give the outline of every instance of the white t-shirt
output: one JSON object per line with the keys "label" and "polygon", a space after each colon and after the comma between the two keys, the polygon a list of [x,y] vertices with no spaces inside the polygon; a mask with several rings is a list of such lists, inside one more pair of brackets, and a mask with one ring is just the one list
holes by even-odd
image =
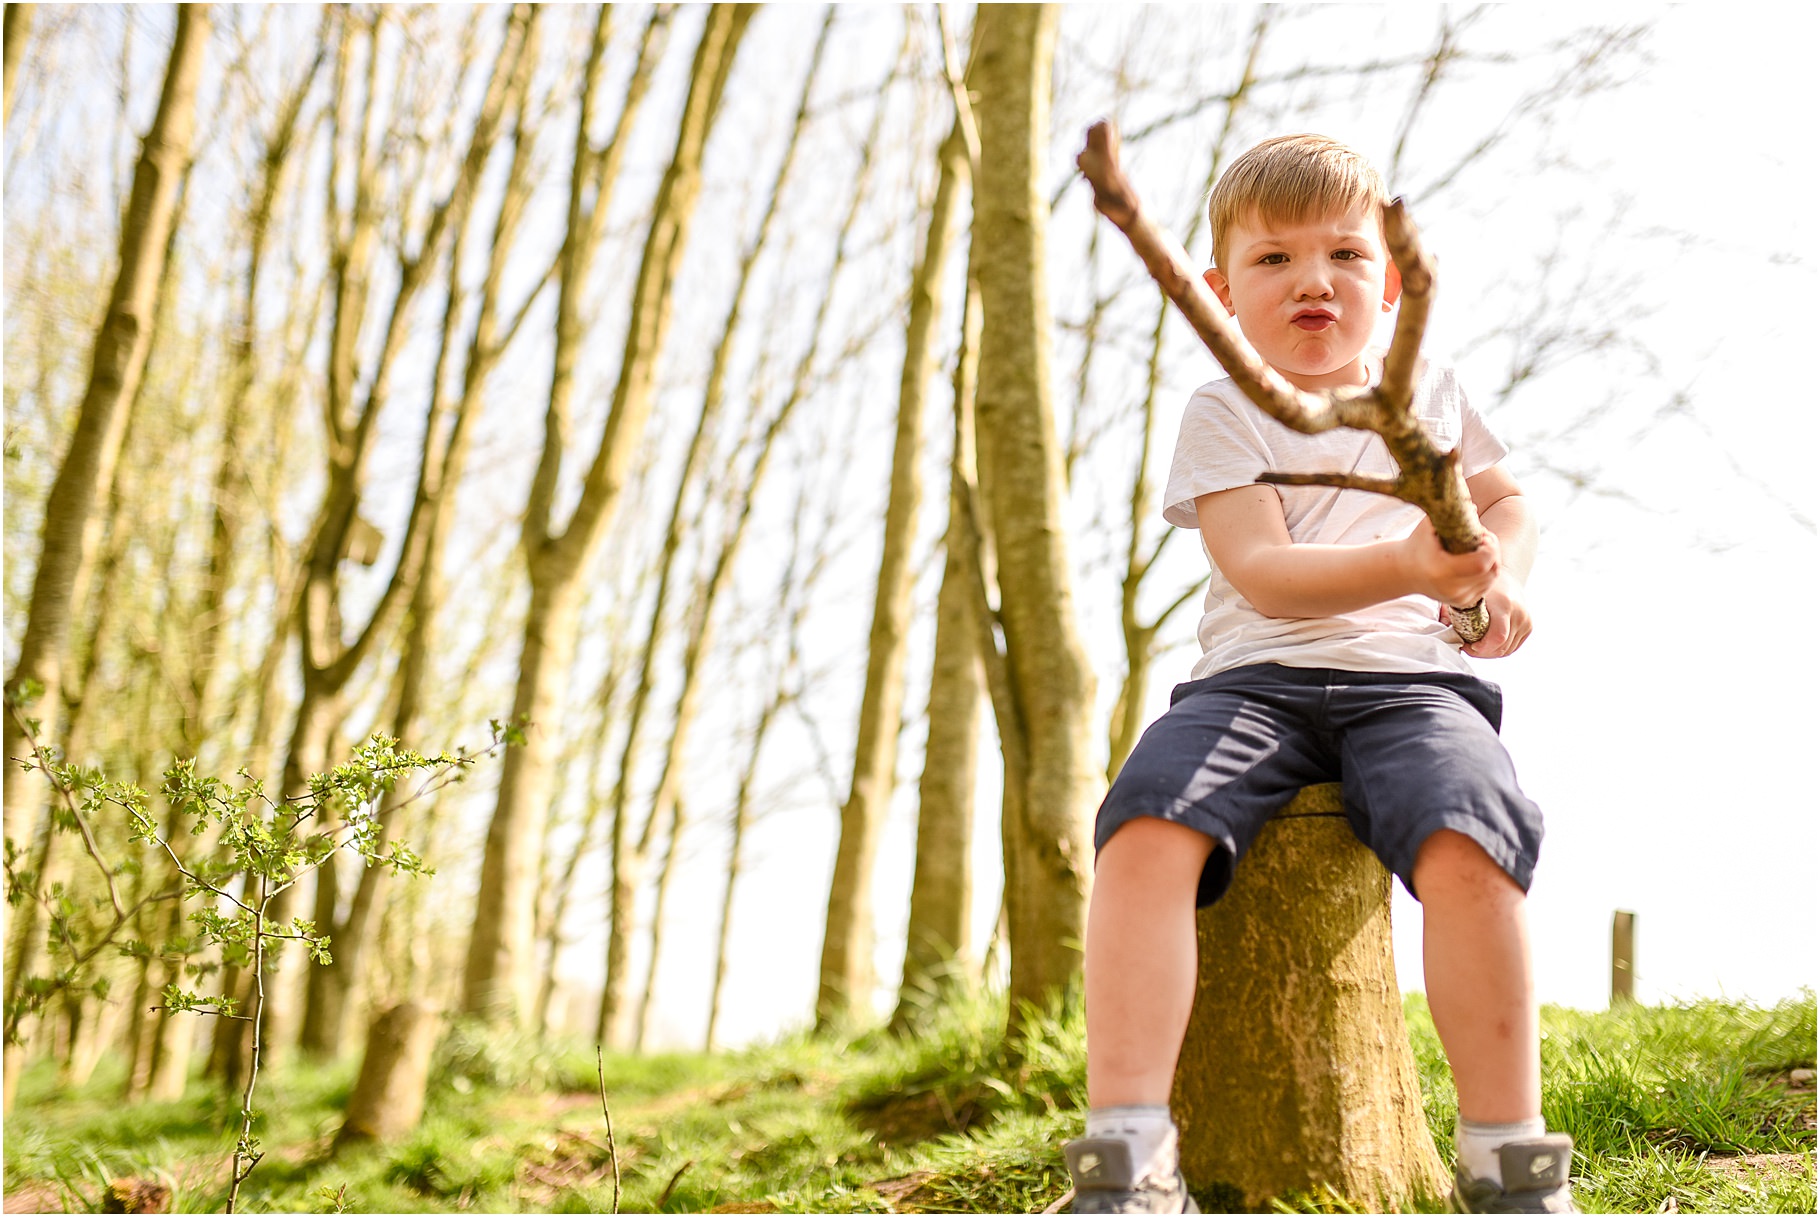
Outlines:
{"label": "white t-shirt", "polygon": [[[1245,665],[1272,663],[1295,667],[1385,672],[1470,671],[1457,634],[1438,620],[1438,603],[1416,594],[1331,617],[1269,618],[1253,607],[1223,575],[1202,541],[1213,572],[1197,634],[1204,654],[1192,669],[1191,680]],[[1397,469],[1382,439],[1374,433],[1340,427],[1314,436],[1297,433],[1260,411],[1229,378],[1198,388],[1186,406],[1164,498],[1163,516],[1171,525],[1199,529],[1193,500],[1202,495],[1251,484],[1263,471],[1347,473],[1391,477]],[[1318,486],[1277,486],[1291,539],[1297,543],[1360,544],[1406,536],[1422,518],[1420,509],[1388,495]],[[1423,361],[1414,400],[1414,410],[1442,449],[1462,446],[1464,474],[1469,477],[1497,464],[1508,452],[1468,403],[1451,368]],[[1374,359],[1373,380],[1381,365]]]}

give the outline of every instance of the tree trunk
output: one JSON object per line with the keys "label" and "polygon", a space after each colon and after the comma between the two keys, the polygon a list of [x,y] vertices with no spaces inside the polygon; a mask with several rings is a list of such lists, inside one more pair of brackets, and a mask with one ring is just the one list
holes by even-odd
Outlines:
{"label": "tree trunk", "polygon": [[558,709],[562,703],[576,634],[577,600],[581,590],[572,582],[553,592],[535,584],[526,619],[512,719],[525,725],[525,743],[507,750],[502,764],[500,787],[483,858],[480,893],[464,971],[463,1010],[513,1023],[531,1009],[530,972],[533,960],[537,862],[534,845],[542,840]]}
{"label": "tree trunk", "polygon": [[794,516],[789,549],[777,587],[777,604],[765,635],[784,638],[784,653],[776,658],[769,674],[770,691],[752,728],[752,737],[737,786],[716,948],[704,1050],[712,1053],[716,1041],[728,968],[733,899],[743,866],[745,837],[752,820],[758,770],[768,735],[781,712],[794,703],[801,692],[803,626],[811,606],[817,602],[815,586],[826,565],[825,533],[822,546],[806,540],[800,509]]}
{"label": "tree trunk", "polygon": [[954,443],[943,578],[938,596],[936,634],[927,714],[928,732],[919,791],[919,813],[905,958],[898,1003],[889,1025],[899,1032],[912,1028],[918,1016],[948,989],[965,982],[970,945],[972,906],[972,841],[981,703],[983,694],[979,637],[972,620],[970,579],[977,555],[962,548],[967,487],[974,477],[974,404],[981,319],[977,287],[970,275],[954,381]]}
{"label": "tree trunk", "polygon": [[108,1001],[74,990],[63,993],[61,1003],[67,1022],[67,1042],[58,1067],[58,1086],[74,1089],[87,1085],[106,1050],[115,1019],[109,1017],[111,1010]]}
{"label": "tree trunk", "polygon": [[[604,46],[605,25],[597,26],[578,132],[568,231],[558,305],[558,329],[544,451],[534,478],[525,526],[532,593],[514,715],[533,713],[530,747],[509,749],[488,840],[463,983],[462,1009],[515,1025],[531,1013],[535,996],[532,987],[538,849],[543,835],[549,752],[536,738],[554,729],[556,683],[573,647],[581,574],[615,513],[633,451],[639,446],[653,404],[657,361],[668,337],[672,289],[700,194],[702,155],[752,6],[718,4],[707,11],[671,162],[658,190],[634,292],[619,375],[603,434],[568,527],[559,534],[552,532],[551,512],[566,439],[570,374],[582,335],[579,305],[598,232],[605,222],[606,184],[599,181],[592,214],[582,207],[601,161],[588,151],[588,119]],[[612,148],[624,148],[625,123],[635,100],[630,97]]]}
{"label": "tree trunk", "polygon": [[1192,1188],[1235,1210],[1257,1211],[1276,1197],[1328,1185],[1365,1211],[1387,1212],[1418,1195],[1442,1197],[1449,1183],[1429,1133],[1403,1018],[1392,953],[1389,875],[1354,835],[1343,813],[1339,785],[1309,787],[1263,828],[1223,899],[1199,915],[1200,969],[1195,1005],[1177,1069],[1172,1106],[1181,1130],[1181,1165]]}
{"label": "tree trunk", "polygon": [[18,70],[29,35],[30,27],[35,6],[27,3],[6,3],[4,13],[4,102],[0,108],[1,122],[10,117],[19,78]]}
{"label": "tree trunk", "polygon": [[693,620],[682,651],[680,687],[649,813],[637,842],[631,840],[623,793],[616,789],[611,860],[611,890],[606,973],[597,1025],[597,1037],[610,1047],[624,1048],[632,1044],[633,1014],[627,991],[634,902],[658,827],[679,797],[688,740],[702,699],[702,659],[710,654],[717,603],[729,584],[777,441],[800,403],[810,395],[812,375],[831,314],[833,292],[850,251],[850,241],[872,162],[870,150],[876,145],[883,102],[876,107],[869,136],[862,146],[862,162],[850,194],[851,203],[837,235],[827,283],[810,330],[809,343],[797,365],[788,392],[761,434],[746,482],[728,497],[735,517],[696,593],[692,608]]}
{"label": "tree trunk", "polygon": [[[644,870],[647,848],[664,807],[662,781],[643,834],[635,847],[629,840],[631,776],[640,754],[647,711],[657,679],[672,584],[684,536],[692,526],[685,510],[711,451],[713,431],[725,399],[726,381],[755,267],[768,244],[802,137],[809,124],[811,99],[837,10],[830,6],[825,15],[805,75],[794,119],[757,230],[742,254],[730,302],[712,356],[701,408],[681,469],[658,564],[657,582],[637,680],[626,713],[626,730],[610,806],[611,855],[608,970],[600,1019],[603,1040],[620,1045],[621,1012],[625,1005],[624,947],[629,938],[637,885]],[[711,585],[701,602],[691,608],[697,619],[686,648],[698,655],[716,592]],[[666,776],[689,726],[685,718],[693,699],[680,697],[664,765]],[[641,1043],[651,977],[655,976],[657,954],[654,948],[633,1040]],[[653,924],[653,947],[661,940],[661,899],[658,921]],[[685,682],[693,682],[693,660],[687,662]],[[721,569],[731,569],[723,554]]]}
{"label": "tree trunk", "polygon": [[1006,884],[1011,970],[1009,991],[1012,1028],[1019,1026],[1026,1003],[1041,1006],[1078,981],[1091,862],[1088,820],[1103,787],[1103,772],[1090,756],[1094,680],[1076,626],[1062,515],[1064,486],[1050,384],[1050,318],[1043,270],[1047,205],[1040,195],[1057,14],[1053,6],[987,5],[976,16],[974,81],[979,95],[981,166],[977,184],[973,248],[983,307],[978,415],[981,484],[997,559],[1009,691],[1025,753],[1021,789],[1008,780],[1005,806]]}
{"label": "tree trunk", "polygon": [[[477,323],[470,343],[458,398],[450,403],[442,387],[464,323],[460,274],[469,214],[465,209],[455,220],[445,306],[412,517],[423,533],[397,675],[392,735],[410,745],[416,740],[425,677],[435,639],[433,621],[442,594],[441,551],[443,534],[453,510],[454,488],[460,481],[485,378],[501,353],[497,316],[498,286],[528,190],[528,162],[535,135],[523,129],[524,94],[535,60],[535,9],[512,16],[466,156],[465,177],[476,181],[489,159],[497,130],[510,107],[518,105],[521,127],[493,230],[493,240]],[[302,1035],[303,1047],[320,1055],[337,1056],[344,1038],[347,1007],[358,980],[373,916],[390,873],[384,865],[363,867],[347,914],[337,922],[332,900],[318,900],[317,923],[330,930],[334,947],[331,961],[310,970]],[[383,839],[395,839],[397,810],[402,791],[388,793],[380,813]],[[319,896],[333,897],[333,883],[319,887]],[[331,864],[318,872],[327,879]]]}
{"label": "tree trunk", "polygon": [[672,800],[667,847],[655,884],[649,954],[633,1030],[632,1050],[640,1054],[644,1048],[663,942],[664,918],[668,893],[686,820],[685,803],[679,795]]}
{"label": "tree trunk", "polygon": [[333,1143],[334,1152],[364,1141],[389,1141],[405,1135],[417,1126],[423,1111],[432,1057],[440,1021],[435,1012],[415,1002],[404,1002],[375,1016],[367,1038],[367,1050],[348,1106],[346,1118]]}
{"label": "tree trunk", "polygon": [[[84,551],[97,496],[119,454],[129,414],[150,345],[153,307],[166,258],[178,193],[193,133],[196,90],[209,30],[206,5],[179,5],[175,34],[158,110],[143,143],[121,229],[118,272],[107,311],[95,340],[90,375],[70,444],[46,500],[42,543],[17,662],[5,688],[4,758],[23,756],[26,742],[19,715],[58,705],[67,655],[73,593],[89,557]],[[15,839],[23,832],[39,788],[8,759],[3,767],[5,836]],[[23,696],[33,685],[42,691],[33,705]]]}
{"label": "tree trunk", "polygon": [[[106,314],[94,342],[90,374],[73,434],[46,501],[42,543],[17,663],[6,685],[4,719],[4,834],[12,842],[26,831],[42,789],[11,760],[26,754],[25,718],[33,709],[55,721],[64,702],[73,608],[91,570],[98,538],[96,501],[103,488],[110,486],[151,344],[152,315],[163,278],[194,126],[195,97],[210,26],[206,6],[181,4],[158,111],[144,139],[121,229],[118,272]],[[31,943],[36,911],[24,917],[19,940]],[[11,1107],[15,1071],[6,1072],[5,1106]],[[8,7],[8,54],[14,51],[12,12]],[[9,971],[20,971],[26,960],[9,957]],[[54,742],[60,735],[55,728],[39,738]],[[35,686],[39,689],[35,702],[25,696]],[[8,91],[16,78],[9,62]]]}
{"label": "tree trunk", "polygon": [[[499,129],[518,83],[529,23],[528,13],[513,11],[459,169],[449,191],[429,211],[415,254],[398,250],[398,286],[384,321],[383,335],[363,397],[356,404],[358,339],[368,303],[369,260],[378,228],[379,174],[376,154],[368,147],[369,124],[362,116],[355,163],[356,188],[348,237],[335,248],[335,301],[327,382],[328,479],[310,549],[301,612],[303,696],[291,759],[286,761],[285,796],[299,795],[309,775],[322,772],[331,758],[325,753],[305,766],[296,759],[296,744],[312,717],[343,701],[348,684],[415,594],[437,519],[448,452],[438,444],[440,394],[432,393],[417,484],[396,566],[368,620],[352,642],[344,641],[341,568],[350,557],[363,496],[363,472],[388,391],[389,371],[401,346],[411,305],[442,258],[445,238],[464,229]],[[324,975],[313,969],[305,975],[298,1045],[314,1056],[333,1056],[340,1048],[341,1015],[350,981],[345,970]],[[335,937],[341,900],[338,858],[315,869],[314,923]],[[346,16],[340,67],[343,80],[353,55]],[[369,32],[369,76],[376,69],[377,19]],[[370,106],[377,86],[370,77],[364,101]],[[335,110],[339,116],[348,91],[339,90]],[[272,1045],[282,1040],[268,1021]]]}
{"label": "tree trunk", "polygon": [[751,807],[756,773],[766,737],[777,713],[788,699],[783,687],[784,675],[780,672],[776,689],[762,711],[755,726],[750,750],[741,775],[736,795],[723,896],[723,903],[717,931],[715,961],[703,1051],[711,1054],[715,1047],[729,958],[728,949],[733,898],[743,863],[744,838],[751,820]]}
{"label": "tree trunk", "polygon": [[824,1028],[869,1016],[874,975],[872,881],[880,833],[895,790],[897,743],[902,724],[904,672],[913,582],[909,561],[923,496],[921,465],[928,385],[934,371],[935,339],[941,318],[947,266],[958,225],[958,197],[968,177],[967,150],[958,124],[941,146],[939,176],[921,258],[912,279],[891,478],[849,796],[843,807],[821,957],[817,1025]]}

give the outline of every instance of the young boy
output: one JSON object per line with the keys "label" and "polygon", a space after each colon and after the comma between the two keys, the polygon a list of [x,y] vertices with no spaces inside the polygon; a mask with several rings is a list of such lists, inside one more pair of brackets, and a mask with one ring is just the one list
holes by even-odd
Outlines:
{"label": "young boy", "polygon": [[[1428,1001],[1459,1089],[1455,1206],[1467,1211],[1572,1212],[1567,1182],[1571,1139],[1547,1134],[1540,1115],[1539,1043],[1523,902],[1543,834],[1539,810],[1521,792],[1497,732],[1501,695],[1462,659],[1512,654],[1532,629],[1523,591],[1537,532],[1518,485],[1499,463],[1507,451],[1466,403],[1450,371],[1430,364],[1421,370],[1414,408],[1442,448],[1460,447],[1472,500],[1490,537],[1472,554],[1448,555],[1419,508],[1362,490],[1256,484],[1262,470],[1393,475],[1395,466],[1378,436],[1346,428],[1306,437],[1256,409],[1229,379],[1201,387],[1186,408],[1165,497],[1165,519],[1200,531],[1213,572],[1198,633],[1204,654],[1126,762],[1098,814],[1096,874],[1085,947],[1089,1112],[1085,1137],[1066,1146],[1079,1212],[1194,1212],[1179,1171],[1167,1101],[1196,986],[1196,908],[1217,900],[1262,823],[1306,784],[1340,781],[1354,831],[1423,904]],[[1296,135],[1266,141],[1231,165],[1209,201],[1216,266],[1205,277],[1258,353],[1294,385],[1311,391],[1369,384],[1381,374],[1381,356],[1369,344],[1402,288],[1379,227],[1384,184],[1361,154],[1324,136]],[[1477,643],[1462,647],[1444,608],[1485,599],[1491,630]]]}

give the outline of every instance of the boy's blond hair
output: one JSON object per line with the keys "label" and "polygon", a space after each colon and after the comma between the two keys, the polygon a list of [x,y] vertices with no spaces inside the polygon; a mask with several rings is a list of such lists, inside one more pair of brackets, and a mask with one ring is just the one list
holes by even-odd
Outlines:
{"label": "boy's blond hair", "polygon": [[1223,173],[1208,201],[1215,265],[1223,267],[1231,228],[1254,216],[1268,224],[1299,222],[1321,214],[1342,213],[1369,206],[1373,213],[1389,198],[1381,175],[1362,153],[1332,138],[1316,134],[1304,133],[1274,137],[1248,150]]}

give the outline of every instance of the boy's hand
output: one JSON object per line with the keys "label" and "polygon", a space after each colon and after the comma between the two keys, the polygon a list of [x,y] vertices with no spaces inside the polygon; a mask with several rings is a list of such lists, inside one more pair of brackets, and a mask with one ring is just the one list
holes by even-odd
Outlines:
{"label": "boy's hand", "polygon": [[[1533,628],[1533,620],[1528,609],[1522,584],[1510,572],[1501,572],[1491,589],[1486,592],[1484,597],[1490,620],[1488,631],[1480,640],[1462,648],[1464,653],[1479,658],[1498,658],[1514,654],[1527,639]],[[1451,623],[1450,611],[1444,604],[1439,612],[1442,623]]]}
{"label": "boy's hand", "polygon": [[[1497,582],[1500,571],[1501,549],[1497,535],[1487,530],[1479,548],[1467,554],[1451,554],[1443,548],[1431,522],[1425,517],[1401,544],[1401,558],[1413,591],[1439,601],[1444,606],[1470,607],[1486,596]],[[1494,630],[1498,627],[1494,610]]]}

